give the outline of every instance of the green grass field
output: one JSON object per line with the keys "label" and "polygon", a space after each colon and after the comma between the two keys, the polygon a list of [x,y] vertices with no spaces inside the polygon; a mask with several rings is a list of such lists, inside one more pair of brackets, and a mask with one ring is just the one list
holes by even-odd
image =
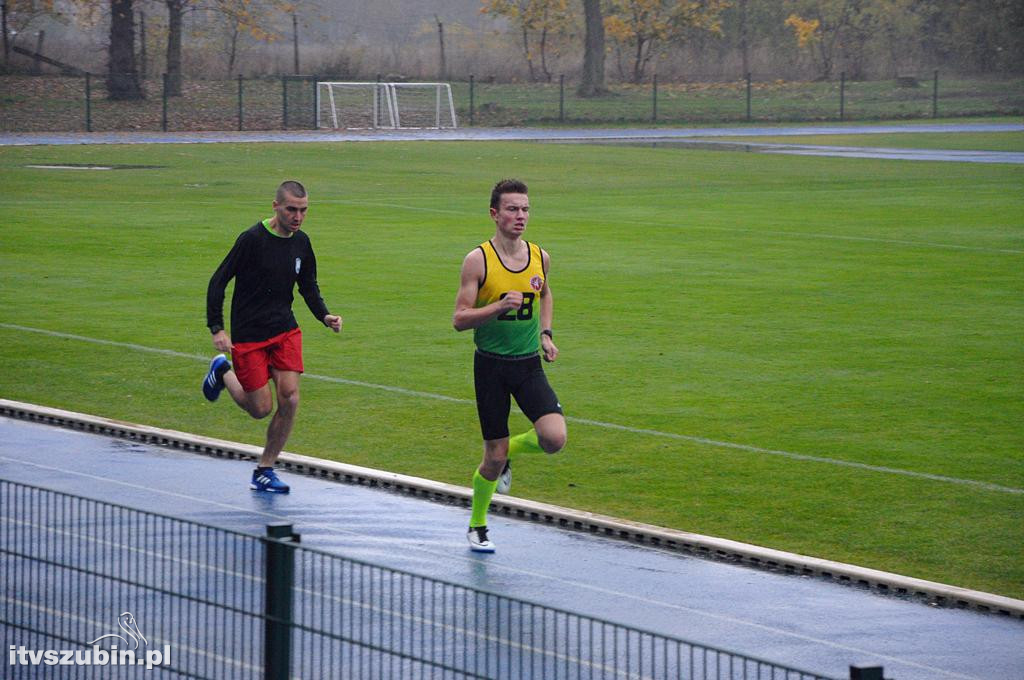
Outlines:
{"label": "green grass field", "polygon": [[898,148],[999,151],[1020,152],[1024,151],[1024,132],[995,132],[993,133],[891,133],[835,135],[803,135],[719,137],[715,139],[769,143]]}
{"label": "green grass field", "polygon": [[[570,444],[559,456],[525,458],[516,467],[515,495],[1024,598],[1024,371],[1024,167],[841,159],[679,149],[509,143],[417,143],[10,147],[0,149],[6,236],[0,249],[0,396],[260,445],[266,427],[223,400],[211,406],[199,394],[206,362],[136,348],[213,355],[204,315],[207,280],[239,231],[267,215],[277,182],[294,176],[308,183],[313,201],[306,227],[317,250],[322,290],[329,305],[346,318],[341,336],[319,328],[298,298],[296,314],[305,331],[303,402],[289,451],[467,485],[481,450],[471,386],[472,339],[449,324],[463,254],[494,232],[486,212],[490,185],[501,176],[516,175],[530,182],[533,219],[527,234],[551,252],[556,336],[562,355],[548,372],[570,419]],[[33,169],[28,164],[160,165],[154,169],[96,171]],[[461,550],[461,527],[452,527],[453,546]]]}

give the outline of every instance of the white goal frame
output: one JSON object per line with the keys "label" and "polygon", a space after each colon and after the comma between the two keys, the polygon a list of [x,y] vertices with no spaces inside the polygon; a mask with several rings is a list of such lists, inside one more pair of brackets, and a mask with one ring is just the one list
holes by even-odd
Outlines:
{"label": "white goal frame", "polygon": [[[316,95],[315,108],[317,129],[328,127],[336,129],[343,127],[350,129],[366,129],[339,125],[338,109],[336,103],[335,92],[336,88],[341,89],[367,90],[372,102],[370,106],[370,128],[375,129],[379,127],[394,128],[396,123],[391,97],[386,83],[362,82],[318,81],[316,87]],[[325,123],[322,113],[325,102],[329,107],[329,125]],[[381,119],[385,113],[387,117],[386,121]]]}
{"label": "white goal frame", "polygon": [[[372,101],[370,115],[371,129],[454,129],[458,126],[450,83],[345,82],[326,81],[318,81],[316,88],[316,122],[317,130],[328,126],[334,129],[367,129],[343,125],[339,118],[335,95],[336,88],[369,90]],[[400,99],[400,91],[430,89],[434,89],[433,114],[433,125],[403,125],[402,120],[402,105]],[[321,111],[326,103],[329,107],[329,121],[325,121]]]}

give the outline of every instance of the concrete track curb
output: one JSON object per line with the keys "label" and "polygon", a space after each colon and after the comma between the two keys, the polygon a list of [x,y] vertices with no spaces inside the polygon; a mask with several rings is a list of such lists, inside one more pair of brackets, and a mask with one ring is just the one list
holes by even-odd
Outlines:
{"label": "concrete track curb", "polygon": [[[885,593],[922,599],[934,605],[974,609],[1024,619],[1024,601],[1002,596],[724,539],[670,529],[508,496],[496,495],[491,506],[492,512],[628,541],[751,566],[828,579]],[[9,400],[0,399],[0,416],[53,425],[218,457],[256,461],[261,453],[260,447]],[[347,483],[371,486],[437,501],[469,506],[472,489],[421,478],[285,452],[280,456],[278,465],[286,470]]]}

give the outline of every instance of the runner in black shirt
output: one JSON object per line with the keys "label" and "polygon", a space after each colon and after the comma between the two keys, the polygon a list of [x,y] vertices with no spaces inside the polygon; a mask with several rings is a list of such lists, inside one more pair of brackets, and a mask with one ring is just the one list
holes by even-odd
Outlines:
{"label": "runner in black shirt", "polygon": [[[291,308],[295,283],[313,315],[326,326],[338,333],[342,327],[342,317],[330,314],[321,296],[317,281],[315,256],[308,236],[300,230],[308,208],[306,189],[298,182],[286,181],[278,189],[273,204],[274,216],[251,227],[241,234],[210,280],[207,293],[207,322],[216,350],[232,353],[233,368],[223,353],[214,357],[203,385],[204,396],[214,402],[225,387],[240,407],[255,418],[265,418],[273,409],[273,397],[268,381],[275,382],[278,408],[268,427],[267,440],[259,465],[252,474],[251,489],[286,494],[290,489],[275,474],[273,467],[291,431],[299,401],[299,378],[302,372],[301,333]],[[231,306],[231,336],[224,330],[222,309],[226,286],[233,277],[235,282]]]}

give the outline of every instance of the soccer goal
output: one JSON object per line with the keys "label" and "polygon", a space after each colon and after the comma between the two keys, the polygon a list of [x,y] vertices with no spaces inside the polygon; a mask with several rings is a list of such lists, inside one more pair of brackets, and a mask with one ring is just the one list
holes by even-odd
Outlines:
{"label": "soccer goal", "polygon": [[430,128],[434,129],[457,128],[456,114],[450,85],[446,83],[388,83],[394,105],[397,127],[405,129],[414,128]]}
{"label": "soccer goal", "polygon": [[351,129],[434,129],[457,128],[457,122],[451,88],[448,83],[397,83],[391,82],[369,83],[337,82],[318,81],[316,107],[318,128]]}
{"label": "soccer goal", "polygon": [[363,129],[392,128],[397,127],[390,93],[386,83],[347,82],[322,82],[317,82],[316,95],[316,118],[317,128],[350,129]]}

